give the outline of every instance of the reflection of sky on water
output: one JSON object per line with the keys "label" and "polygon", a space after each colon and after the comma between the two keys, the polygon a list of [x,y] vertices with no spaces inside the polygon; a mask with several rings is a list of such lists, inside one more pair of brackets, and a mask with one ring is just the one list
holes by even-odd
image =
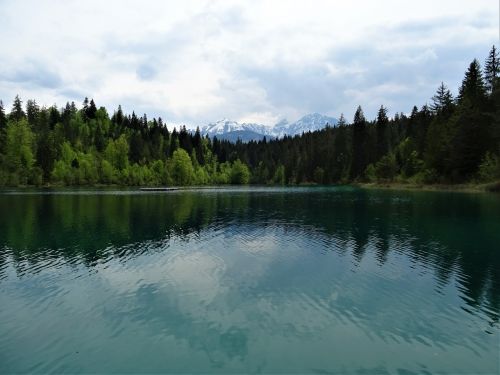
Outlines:
{"label": "reflection of sky on water", "polygon": [[[360,200],[353,191],[340,191],[341,198],[328,191],[315,195],[230,196],[186,194],[169,197],[123,198],[119,205],[98,197],[79,203],[61,227],[62,234],[72,228],[72,237],[44,237],[36,219],[43,211],[52,218],[63,218],[66,205],[49,199],[28,211],[14,214],[9,222],[0,219],[0,229],[7,234],[2,241],[0,302],[8,308],[0,312],[0,321],[5,322],[3,333],[10,341],[0,339],[0,351],[11,354],[5,363],[14,367],[22,357],[11,353],[31,338],[26,350],[34,353],[32,367],[39,370],[94,370],[93,364],[70,357],[75,345],[97,364],[105,359],[91,344],[97,342],[104,348],[118,348],[127,359],[123,360],[123,369],[163,369],[201,371],[208,368],[221,371],[256,371],[358,369],[457,371],[475,366],[473,371],[496,369],[495,354],[499,336],[498,317],[498,276],[493,271],[499,260],[491,245],[496,238],[487,236],[498,218],[492,215],[496,202],[465,196],[461,209],[450,207],[447,197],[433,194],[413,197],[371,192],[375,196]],[[476,215],[483,220],[478,238],[482,252],[469,263],[470,241],[455,229],[469,224]],[[52,363],[36,364],[35,359],[47,354],[49,347],[58,349],[62,355]],[[15,323],[29,321],[33,313],[37,314],[36,338],[30,337],[28,327]],[[54,243],[76,243],[91,232],[94,240],[80,246],[54,247]],[[8,225],[28,225],[22,231],[32,235],[20,240]],[[426,225],[436,208],[448,220]],[[112,355],[107,357],[103,369],[117,369]],[[40,337],[51,337],[47,346]],[[111,221],[107,215],[121,213]],[[92,200],[100,201],[93,209]]]}

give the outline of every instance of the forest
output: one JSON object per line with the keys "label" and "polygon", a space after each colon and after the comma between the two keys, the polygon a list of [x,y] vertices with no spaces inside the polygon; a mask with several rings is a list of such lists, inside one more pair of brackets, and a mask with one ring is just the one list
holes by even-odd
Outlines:
{"label": "forest", "polygon": [[399,112],[389,119],[387,107],[381,106],[375,119],[367,120],[360,105],[350,123],[342,115],[337,126],[295,136],[244,143],[240,141],[233,143],[201,135],[199,129],[190,132],[185,126],[169,131],[161,118],[148,119],[146,115],[124,114],[120,106],[111,115],[104,106],[98,108],[93,99],[85,99],[80,109],[73,101],[62,107],[39,107],[35,100],[27,100],[25,106],[17,95],[8,114],[0,100],[0,186],[73,186],[82,185],[175,186],[235,184],[334,184],[360,182],[435,184],[483,183],[500,180],[500,62],[497,49],[493,45],[483,66],[475,58],[467,68],[457,95],[453,95],[444,83],[440,84],[430,103],[419,107],[415,106],[407,113]]}

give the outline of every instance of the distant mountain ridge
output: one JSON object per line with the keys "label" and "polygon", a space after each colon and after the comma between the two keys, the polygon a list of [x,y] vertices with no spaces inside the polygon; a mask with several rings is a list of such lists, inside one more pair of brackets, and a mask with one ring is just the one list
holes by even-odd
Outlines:
{"label": "distant mountain ridge", "polygon": [[329,125],[334,126],[338,123],[338,119],[317,113],[313,113],[304,116],[295,122],[291,123],[284,119],[272,126],[268,126],[254,123],[241,123],[227,119],[223,119],[200,128],[200,132],[205,135],[235,142],[239,139],[245,142],[261,140],[265,137],[272,138],[281,138],[286,135],[291,136],[299,135],[305,132],[320,130]]}

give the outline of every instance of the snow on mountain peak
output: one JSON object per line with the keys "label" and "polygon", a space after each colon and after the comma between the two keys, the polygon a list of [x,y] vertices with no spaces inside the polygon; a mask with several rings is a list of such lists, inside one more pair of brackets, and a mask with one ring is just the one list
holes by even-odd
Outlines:
{"label": "snow on mountain peak", "polygon": [[290,123],[285,119],[283,119],[273,126],[266,126],[261,124],[247,123],[239,123],[225,118],[202,127],[200,130],[202,134],[207,134],[212,137],[217,136],[221,138],[234,139],[234,134],[239,135],[247,140],[263,138],[265,136],[279,138],[287,135],[292,136],[304,133],[302,132],[314,131],[322,129],[328,124],[331,126],[336,126],[338,119],[316,113],[312,113],[304,116],[295,122]]}

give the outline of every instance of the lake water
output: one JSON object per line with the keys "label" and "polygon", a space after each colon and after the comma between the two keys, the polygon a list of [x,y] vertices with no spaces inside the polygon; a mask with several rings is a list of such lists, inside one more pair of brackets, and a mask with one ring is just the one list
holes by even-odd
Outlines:
{"label": "lake water", "polygon": [[499,373],[500,342],[500,195],[480,194],[365,190],[347,187],[309,188],[254,188],[146,193],[134,191],[5,191],[0,194],[0,373],[39,372],[87,373],[92,372],[313,373]]}

